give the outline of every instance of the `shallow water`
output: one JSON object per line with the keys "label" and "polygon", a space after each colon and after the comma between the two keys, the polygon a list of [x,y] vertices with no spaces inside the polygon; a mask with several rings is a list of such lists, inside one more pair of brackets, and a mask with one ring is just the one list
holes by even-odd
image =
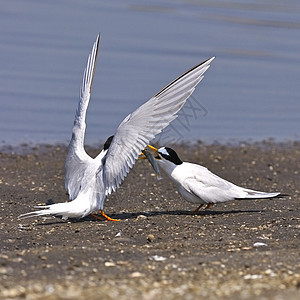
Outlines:
{"label": "shallow water", "polygon": [[191,116],[185,129],[177,123],[172,133],[177,141],[181,139],[225,142],[266,139],[271,137],[278,141],[299,140],[300,116],[300,67],[300,1],[286,1],[278,3],[271,1],[241,1],[237,2],[211,1],[71,1],[42,1],[34,0],[20,1],[13,0],[2,2],[0,24],[0,57],[1,61],[0,78],[0,116],[1,144],[68,142],[78,99],[81,78],[88,54],[98,32],[101,32],[100,56],[94,82],[92,98],[88,113],[86,142],[94,145],[112,134],[124,117],[179,75],[191,67],[212,56],[217,56],[194,94],[198,111],[187,109]]}

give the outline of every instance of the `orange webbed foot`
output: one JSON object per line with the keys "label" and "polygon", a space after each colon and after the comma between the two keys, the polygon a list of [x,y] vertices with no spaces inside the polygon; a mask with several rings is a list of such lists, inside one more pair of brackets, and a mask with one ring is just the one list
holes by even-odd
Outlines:
{"label": "orange webbed foot", "polygon": [[103,220],[103,218],[104,218],[109,221],[120,221],[119,219],[115,219],[111,218],[104,213],[104,211],[100,211],[100,213],[102,217],[100,217],[94,214],[90,214],[91,216],[98,220]]}

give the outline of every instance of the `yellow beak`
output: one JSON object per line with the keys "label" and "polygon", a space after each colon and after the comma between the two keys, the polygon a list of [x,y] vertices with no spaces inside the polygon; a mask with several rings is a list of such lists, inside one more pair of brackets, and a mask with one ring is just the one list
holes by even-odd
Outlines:
{"label": "yellow beak", "polygon": [[141,151],[141,153],[138,159],[146,159],[146,155],[145,155],[144,151]]}
{"label": "yellow beak", "polygon": [[154,151],[155,155],[156,153],[155,159],[160,160],[161,158],[158,152],[158,149],[150,145],[148,145],[149,148]]}
{"label": "yellow beak", "polygon": [[154,151],[158,156],[159,154],[158,153],[158,149],[150,145],[147,146]]}
{"label": "yellow beak", "polygon": [[[150,149],[154,151],[157,156],[156,155],[155,159],[161,159],[158,153],[158,149],[150,145],[147,145]],[[142,151],[139,158],[137,159],[145,159],[147,158],[144,152],[145,151]],[[146,149],[145,150],[146,152]]]}

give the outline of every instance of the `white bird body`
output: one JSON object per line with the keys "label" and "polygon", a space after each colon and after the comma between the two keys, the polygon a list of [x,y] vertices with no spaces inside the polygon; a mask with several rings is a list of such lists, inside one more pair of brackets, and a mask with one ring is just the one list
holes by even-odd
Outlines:
{"label": "white bird body", "polygon": [[176,118],[178,112],[192,93],[197,85],[202,79],[205,72],[209,67],[214,57],[196,66],[183,74],[169,84],[123,120],[114,135],[107,140],[102,151],[94,158],[90,157],[84,150],[84,144],[86,111],[88,107],[99,47],[100,36],[98,35],[88,59],[80,92],[80,99],[75,117],[71,140],[68,147],[65,165],[65,187],[69,195],[70,202],[42,206],[38,206],[39,210],[21,215],[20,218],[47,215],[60,215],[66,219],[70,217],[81,218],[97,210],[101,210],[102,215],[109,219],[103,212],[105,197],[117,189],[135,162],[141,152],[154,137],[158,134]]}
{"label": "white bird body", "polygon": [[197,164],[186,162],[182,162],[173,149],[165,147],[163,147],[157,150],[157,154],[161,157],[157,159],[157,163],[164,171],[173,182],[174,182],[183,198],[189,202],[201,205],[202,204],[207,204],[207,205],[239,199],[247,199],[270,198],[280,195],[280,193],[267,193],[240,187],[216,175],[207,169],[207,168]]}

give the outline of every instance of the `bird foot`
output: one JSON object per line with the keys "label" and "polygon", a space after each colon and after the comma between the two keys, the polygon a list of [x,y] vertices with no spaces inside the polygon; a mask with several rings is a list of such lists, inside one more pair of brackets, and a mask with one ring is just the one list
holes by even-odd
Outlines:
{"label": "bird foot", "polygon": [[91,216],[98,220],[103,220],[103,218],[104,218],[109,221],[120,221],[119,219],[115,219],[111,218],[104,213],[104,211],[100,211],[100,213],[102,217],[100,217],[94,214],[90,214]]}
{"label": "bird foot", "polygon": [[204,204],[200,204],[196,209],[190,212],[192,214],[197,214],[200,209]]}
{"label": "bird foot", "polygon": [[205,206],[205,210],[209,209],[210,208],[215,204],[213,203],[208,203],[206,207]]}

